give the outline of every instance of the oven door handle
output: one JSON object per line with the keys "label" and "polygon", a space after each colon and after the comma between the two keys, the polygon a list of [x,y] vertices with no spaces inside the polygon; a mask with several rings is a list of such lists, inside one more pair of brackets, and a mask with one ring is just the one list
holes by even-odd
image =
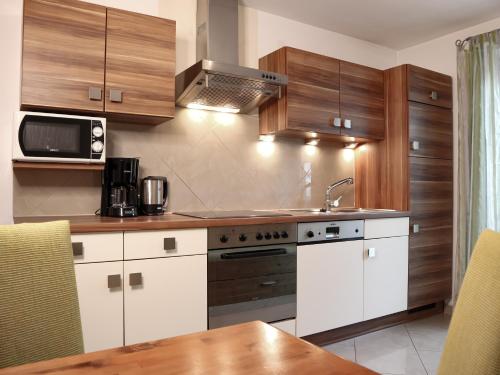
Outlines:
{"label": "oven door handle", "polygon": [[269,256],[283,255],[287,254],[287,250],[283,248],[279,249],[254,251],[245,251],[230,253],[225,253],[221,254],[221,259],[236,259],[249,258]]}

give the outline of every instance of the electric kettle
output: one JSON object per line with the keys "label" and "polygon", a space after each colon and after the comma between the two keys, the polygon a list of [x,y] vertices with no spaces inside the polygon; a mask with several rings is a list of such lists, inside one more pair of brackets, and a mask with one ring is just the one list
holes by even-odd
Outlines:
{"label": "electric kettle", "polygon": [[167,178],[160,176],[148,176],[142,180],[141,208],[143,215],[162,215],[164,212],[167,204],[168,186]]}

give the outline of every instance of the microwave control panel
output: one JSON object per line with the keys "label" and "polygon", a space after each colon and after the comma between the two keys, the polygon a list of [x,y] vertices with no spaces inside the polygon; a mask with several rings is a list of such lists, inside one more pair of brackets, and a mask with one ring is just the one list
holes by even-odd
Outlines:
{"label": "microwave control panel", "polygon": [[91,138],[92,136],[91,149],[91,156],[93,160],[103,159],[104,162],[105,155],[104,155],[105,144],[104,129],[103,124],[101,120],[92,120],[92,133]]}

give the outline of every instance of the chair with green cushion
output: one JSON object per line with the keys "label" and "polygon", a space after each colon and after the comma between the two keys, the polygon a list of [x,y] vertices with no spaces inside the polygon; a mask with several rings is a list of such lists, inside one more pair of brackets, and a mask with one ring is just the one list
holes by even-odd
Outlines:
{"label": "chair with green cushion", "polygon": [[69,224],[66,220],[40,224],[0,225],[0,368],[59,357],[83,353],[83,340],[70,237]]}
{"label": "chair with green cushion", "polygon": [[500,233],[488,230],[482,233],[476,245],[462,285],[452,318],[438,372],[439,375],[500,375]]}

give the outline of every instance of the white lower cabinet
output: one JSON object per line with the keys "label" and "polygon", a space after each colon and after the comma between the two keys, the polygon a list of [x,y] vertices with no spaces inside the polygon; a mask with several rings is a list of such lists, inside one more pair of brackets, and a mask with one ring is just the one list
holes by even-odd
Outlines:
{"label": "white lower cabinet", "polygon": [[407,309],[408,273],[408,236],[373,239],[364,241],[364,245],[365,249],[364,254],[365,258],[364,265],[364,312],[363,316],[364,320],[368,320],[402,311]]}
{"label": "white lower cabinet", "polygon": [[125,345],[160,339],[207,330],[207,255],[194,255],[189,256],[136,260],[124,261],[125,286],[124,290],[125,334]]}
{"label": "white lower cabinet", "polygon": [[359,322],[363,320],[363,241],[348,241],[344,242],[324,243],[319,244],[298,246],[297,257],[297,303],[296,334],[300,337],[324,331]]}
{"label": "white lower cabinet", "polygon": [[75,270],[79,301],[85,352],[89,352],[122,346],[124,341],[123,334],[123,261],[81,264],[75,264]]}

